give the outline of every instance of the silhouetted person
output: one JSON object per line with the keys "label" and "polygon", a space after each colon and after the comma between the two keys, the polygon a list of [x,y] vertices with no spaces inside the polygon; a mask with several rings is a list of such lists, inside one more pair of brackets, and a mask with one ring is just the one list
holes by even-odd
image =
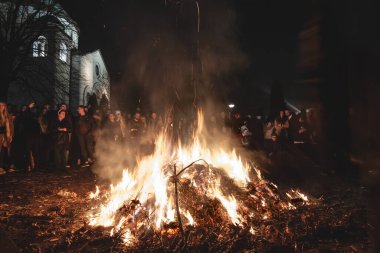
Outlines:
{"label": "silhouetted person", "polygon": [[102,131],[102,136],[105,141],[110,143],[115,142],[115,143],[120,141],[121,139],[122,134],[121,132],[120,125],[116,122],[115,117],[116,116],[112,113],[109,113],[108,115]]}
{"label": "silhouetted person", "polygon": [[79,106],[77,110],[78,116],[75,121],[74,128],[74,132],[77,137],[80,148],[80,158],[82,166],[88,166],[92,163],[93,159],[94,149],[93,137],[94,123],[92,117],[88,116],[86,113],[84,106]]}
{"label": "silhouetted person", "polygon": [[288,109],[285,110],[285,115],[287,119],[288,123],[288,124],[287,126],[286,124],[289,143],[294,143],[294,139],[297,133],[298,125],[297,115],[296,117],[293,113],[293,112]]}
{"label": "silhouetted person", "polygon": [[9,152],[8,151],[12,142],[13,139],[12,122],[11,118],[8,112],[6,103],[2,102],[0,102],[0,175],[2,175],[6,173],[5,169],[6,165],[5,162],[5,158],[8,157]]}
{"label": "silhouetted person", "polygon": [[39,144],[40,136],[40,128],[37,117],[36,109],[34,100],[28,104],[28,105],[25,111],[22,115],[21,123],[22,133],[24,134],[26,151],[26,167],[28,172],[29,172],[35,169],[36,165],[37,152]]}
{"label": "silhouetted person", "polygon": [[52,123],[51,127],[51,131],[53,138],[54,161],[55,169],[60,171],[64,170],[67,163],[67,158],[66,154],[69,147],[69,134],[71,130],[69,121],[66,117],[66,110],[59,110],[57,117]]}
{"label": "silhouetted person", "polygon": [[48,169],[48,165],[51,152],[50,153],[52,143],[51,136],[49,132],[48,131],[48,127],[52,120],[50,117],[49,113],[49,106],[44,106],[41,111],[38,117],[38,121],[40,128],[40,137],[38,154],[39,160],[39,167],[42,169]]}

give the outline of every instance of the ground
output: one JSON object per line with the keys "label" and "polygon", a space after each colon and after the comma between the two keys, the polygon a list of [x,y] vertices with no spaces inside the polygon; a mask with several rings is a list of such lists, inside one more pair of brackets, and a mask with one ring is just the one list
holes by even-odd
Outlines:
{"label": "ground", "polygon": [[[86,215],[90,208],[89,193],[95,190],[95,184],[104,185],[108,182],[101,181],[88,169],[82,168],[69,170],[58,174],[46,171],[38,171],[30,173],[20,172],[9,173],[0,177],[0,227],[2,231],[0,241],[19,249],[23,252],[111,252],[113,243],[118,246],[112,250],[121,252],[123,248],[116,242],[115,238],[104,236],[102,228],[92,228],[87,223]],[[341,176],[327,173],[311,162],[299,160],[296,167],[288,160],[280,156],[271,160],[262,158],[262,163],[266,163],[265,175],[269,177],[280,186],[287,187],[299,186],[301,190],[318,200],[320,204],[316,207],[311,209],[314,213],[309,215],[310,223],[312,231],[302,236],[294,235],[294,241],[281,247],[277,243],[267,240],[264,247],[263,242],[252,238],[244,240],[244,244],[250,244],[245,248],[237,247],[241,241],[237,240],[227,247],[218,247],[206,246],[187,248],[191,252],[216,251],[234,251],[248,249],[256,252],[370,252],[373,246],[370,235],[373,227],[369,220],[370,213],[367,203],[370,196],[369,189],[363,182],[356,180],[348,180]],[[297,234],[298,228],[303,223],[297,218],[287,224],[294,224],[294,233]],[[169,246],[155,249],[157,251],[173,251]],[[146,252],[153,248],[144,248]],[[140,248],[133,248],[135,252]],[[272,228],[277,227],[273,223]]]}
{"label": "ground", "polygon": [[9,173],[0,178],[0,221],[6,231],[18,247],[26,252],[35,251],[35,249],[47,249],[58,242],[65,233],[72,233],[86,224],[85,214],[89,207],[86,199],[87,195],[95,186],[95,177],[90,171],[82,170],[72,170],[68,172],[59,174],[48,172],[37,172],[27,173],[21,172]]}

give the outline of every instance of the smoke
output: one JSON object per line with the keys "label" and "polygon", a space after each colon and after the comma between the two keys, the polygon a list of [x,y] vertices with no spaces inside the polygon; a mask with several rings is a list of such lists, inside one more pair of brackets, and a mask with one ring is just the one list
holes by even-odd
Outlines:
{"label": "smoke", "polygon": [[[124,91],[122,95],[116,94],[116,99],[121,100],[120,105],[126,99],[126,106],[131,107],[136,105],[147,109],[153,108],[159,111],[164,111],[176,102],[185,103],[191,102],[195,99],[201,102],[211,98],[217,100],[226,96],[237,82],[238,73],[247,67],[247,58],[241,50],[237,39],[236,18],[233,3],[229,1],[199,1],[198,6],[195,0],[184,0],[182,1],[167,1],[167,3],[155,1],[143,1],[139,4],[133,5],[127,14],[126,43],[127,50],[123,81]],[[126,108],[132,112],[136,108]]]}
{"label": "smoke", "polygon": [[[224,0],[196,1],[192,0],[174,1],[158,1],[144,0],[137,3],[131,3],[126,13],[127,16],[125,34],[121,34],[126,42],[127,51],[124,75],[122,81],[122,87],[113,98],[118,100],[118,104],[126,106],[128,111],[133,112],[138,107],[142,108],[145,112],[153,110],[167,116],[163,119],[170,123],[173,111],[188,116],[187,112],[194,110],[195,106],[202,107],[208,119],[212,116],[218,121],[219,112],[226,109],[226,97],[237,85],[240,71],[245,70],[248,64],[247,58],[240,48],[237,36],[236,24],[237,20],[233,1]],[[122,169],[135,164],[136,154],[130,144],[121,146],[108,141],[100,140],[97,145],[97,167],[96,172],[107,179],[118,178]],[[210,143],[218,138],[220,147],[222,140],[226,139],[224,134],[218,134],[214,131],[209,135]],[[208,120],[206,126],[214,124]]]}

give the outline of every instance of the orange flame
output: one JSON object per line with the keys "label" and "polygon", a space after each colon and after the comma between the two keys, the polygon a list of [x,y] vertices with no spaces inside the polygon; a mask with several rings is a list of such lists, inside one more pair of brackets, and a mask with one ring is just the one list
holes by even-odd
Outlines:
{"label": "orange flame", "polygon": [[[112,227],[111,235],[119,231],[127,217],[117,218],[117,212],[124,205],[134,199],[139,201],[142,205],[147,207],[151,212],[153,216],[154,228],[158,229],[165,223],[169,223],[175,221],[176,216],[173,189],[169,178],[173,176],[173,171],[170,166],[174,163],[179,167],[187,165],[197,160],[202,159],[208,162],[213,169],[220,170],[225,174],[239,187],[246,187],[252,180],[248,173],[254,169],[258,181],[263,180],[260,171],[256,168],[251,169],[248,163],[244,163],[234,150],[223,149],[222,147],[211,149],[207,144],[205,136],[204,120],[202,112],[198,112],[198,127],[196,131],[191,145],[184,147],[180,144],[174,146],[163,132],[156,138],[156,145],[154,153],[141,159],[137,164],[136,168],[124,170],[121,180],[118,184],[110,186],[108,193],[105,197],[105,202],[98,207],[95,212],[89,213],[90,225],[97,226]],[[225,195],[222,190],[220,182],[208,181],[209,185],[206,194],[211,197],[219,200],[228,215],[230,222],[240,225],[244,222],[243,216],[239,212],[240,205],[235,197],[231,195]],[[193,217],[188,210],[179,210],[186,219],[189,225],[195,225],[197,221]],[[185,171],[180,177],[190,179],[193,186],[197,185],[192,173]],[[287,196],[301,198],[308,202],[308,197],[297,191],[293,191]],[[124,242],[130,242],[133,237],[132,231],[128,228],[124,234]],[[91,193],[90,198],[96,198],[99,194],[99,189],[97,186],[96,193]],[[267,207],[266,200],[259,197],[262,207]],[[138,215],[141,209],[136,209],[134,215]],[[262,219],[266,219],[269,217],[265,214]],[[290,208],[291,203],[283,208]],[[253,235],[255,230],[251,228],[251,232]],[[272,191],[267,187],[268,192]],[[278,188],[273,183],[273,187]],[[256,199],[258,197],[251,195]]]}

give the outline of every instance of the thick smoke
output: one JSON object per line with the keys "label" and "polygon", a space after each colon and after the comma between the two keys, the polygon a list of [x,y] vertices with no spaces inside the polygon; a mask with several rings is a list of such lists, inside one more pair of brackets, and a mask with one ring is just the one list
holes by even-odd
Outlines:
{"label": "thick smoke", "polygon": [[[113,98],[118,100],[118,104],[129,106],[128,110],[133,113],[136,107],[140,107],[146,112],[153,110],[165,115],[171,112],[179,113],[183,112],[185,118],[187,111],[202,107],[208,120],[205,125],[211,125],[210,119],[216,120],[220,113],[226,105],[224,100],[230,90],[236,87],[239,72],[247,68],[247,59],[240,47],[237,39],[236,18],[233,1],[196,1],[192,0],[174,1],[145,1],[132,4],[127,12],[128,17],[125,34],[127,50],[125,72],[123,79],[123,90]],[[128,166],[133,166],[136,153],[127,147],[104,142],[100,140],[97,146],[98,172],[107,179],[118,178],[121,170]],[[219,139],[219,145],[225,137],[217,136],[217,131],[210,131],[209,140]],[[167,121],[171,120],[167,117],[163,117]]]}

